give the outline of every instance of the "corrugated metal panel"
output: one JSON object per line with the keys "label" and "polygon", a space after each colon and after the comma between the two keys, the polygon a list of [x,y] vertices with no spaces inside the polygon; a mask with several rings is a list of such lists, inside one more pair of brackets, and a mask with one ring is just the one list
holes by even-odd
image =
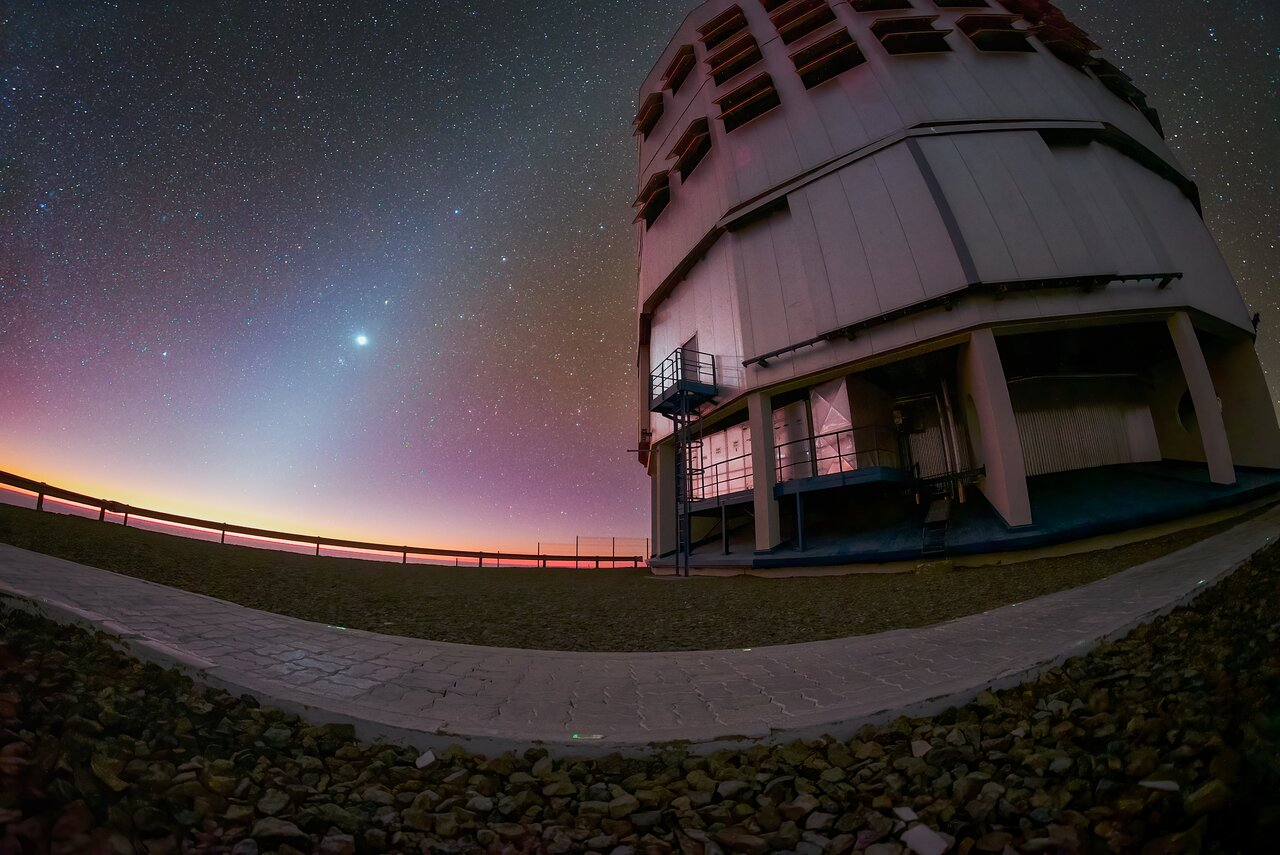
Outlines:
{"label": "corrugated metal panel", "polygon": [[936,423],[908,435],[912,460],[918,468],[918,477],[929,478],[947,474],[949,469],[942,430]]}
{"label": "corrugated metal panel", "polygon": [[1084,382],[1049,384],[1038,384],[1037,398],[1051,388],[1056,406],[1019,406],[1015,399],[1014,408],[1028,476],[1128,463],[1150,458],[1141,450],[1132,448],[1129,434],[1132,424],[1142,425],[1151,422],[1146,403],[1117,396],[1106,384]]}

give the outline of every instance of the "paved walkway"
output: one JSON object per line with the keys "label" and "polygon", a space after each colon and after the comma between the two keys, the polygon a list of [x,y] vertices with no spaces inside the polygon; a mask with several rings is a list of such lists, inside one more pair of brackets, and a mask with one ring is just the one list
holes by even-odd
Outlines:
{"label": "paved walkway", "polygon": [[970,699],[985,687],[1014,684],[1180,604],[1225,576],[1280,532],[1280,507],[1204,542],[1084,587],[933,626],[823,642],[738,650],[666,653],[574,653],[476,647],[378,635],[287,618],[0,544],[0,601],[66,622],[93,625],[119,638],[122,647],[142,658],[184,668],[205,682],[307,715],[314,721],[352,721],[363,738],[386,738],[423,747],[462,743],[475,752],[491,753],[540,741],[562,754],[639,753],[655,742],[686,740],[705,750],[746,738],[777,742],[826,733],[845,738],[862,725],[905,714],[926,714]]}

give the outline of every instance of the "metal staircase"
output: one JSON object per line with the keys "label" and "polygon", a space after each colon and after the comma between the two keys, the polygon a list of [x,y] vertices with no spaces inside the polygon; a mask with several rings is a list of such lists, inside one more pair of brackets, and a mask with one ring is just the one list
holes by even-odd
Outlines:
{"label": "metal staircase", "polygon": [[680,347],[662,362],[650,376],[650,409],[672,420],[675,449],[675,486],[676,532],[675,568],[677,575],[688,576],[692,542],[691,505],[699,497],[697,488],[703,475],[702,460],[702,436],[699,428],[702,408],[705,403],[713,403],[718,390],[716,383],[715,356]]}
{"label": "metal staircase", "polygon": [[946,554],[946,541],[952,500],[948,497],[935,500],[931,503],[924,522],[922,536],[922,555],[927,558],[937,557]]}

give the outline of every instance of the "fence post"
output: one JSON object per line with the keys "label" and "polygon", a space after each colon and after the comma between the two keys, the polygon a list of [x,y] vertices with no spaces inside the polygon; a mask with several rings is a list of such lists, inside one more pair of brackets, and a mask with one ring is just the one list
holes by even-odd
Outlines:
{"label": "fence post", "polygon": [[105,520],[106,507],[104,504],[100,509],[100,513],[97,521],[104,522]]}
{"label": "fence post", "polygon": [[224,522],[221,529],[220,542],[221,544],[225,544],[226,534],[226,525]]}
{"label": "fence post", "polygon": [[580,546],[580,536],[575,536],[575,570],[580,568],[579,562]]}
{"label": "fence post", "polygon": [[128,526],[130,510],[129,506],[125,506],[125,511],[124,509],[123,516],[122,525],[126,527]]}
{"label": "fence post", "polygon": [[484,555],[479,553],[478,558],[478,568],[484,568]]}
{"label": "fence post", "polygon": [[44,491],[47,486],[43,481],[39,486],[40,488],[37,493],[37,501],[35,511],[43,511]]}
{"label": "fence post", "polygon": [[315,553],[316,557],[320,557],[321,544],[320,539],[317,537]]}
{"label": "fence post", "polygon": [[403,549],[402,560],[402,565],[407,565],[407,546]]}

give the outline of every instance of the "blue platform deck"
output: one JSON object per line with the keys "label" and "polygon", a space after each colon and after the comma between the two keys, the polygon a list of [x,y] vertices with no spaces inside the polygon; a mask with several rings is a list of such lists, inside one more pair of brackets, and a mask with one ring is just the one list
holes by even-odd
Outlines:
{"label": "blue platform deck", "polygon": [[[983,554],[1041,547],[1158,524],[1246,503],[1269,496],[1280,498],[1280,471],[1238,468],[1236,485],[1213,485],[1203,464],[1165,461],[1159,463],[1133,464],[1038,476],[1028,479],[1034,525],[1010,529],[975,489],[970,491],[970,502],[954,505],[946,541],[946,556]],[[691,558],[693,566],[775,568],[916,560],[921,558],[923,507],[918,517],[887,527],[850,533],[838,538],[806,535],[806,550],[798,551],[789,543],[767,554],[753,553],[747,544],[736,543],[730,555],[722,555],[718,542],[700,547]],[[671,558],[654,560],[654,566],[670,565]]]}

